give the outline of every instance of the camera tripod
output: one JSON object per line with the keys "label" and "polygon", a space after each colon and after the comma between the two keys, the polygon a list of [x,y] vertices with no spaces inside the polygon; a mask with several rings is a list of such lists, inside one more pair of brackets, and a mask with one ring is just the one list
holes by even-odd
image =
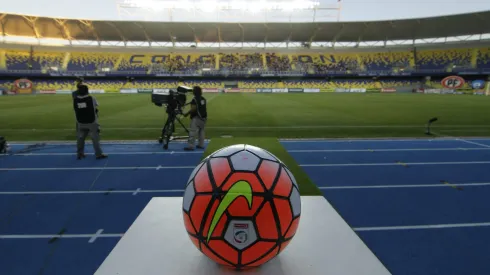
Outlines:
{"label": "camera tripod", "polygon": [[171,140],[174,140],[180,138],[187,138],[188,136],[186,137],[173,137],[172,135],[175,131],[175,121],[177,121],[184,129],[187,133],[189,135],[189,131],[184,125],[178,116],[176,111],[171,111],[163,128],[161,136],[158,141],[161,145],[163,142],[163,147],[166,151],[168,149],[168,145]]}

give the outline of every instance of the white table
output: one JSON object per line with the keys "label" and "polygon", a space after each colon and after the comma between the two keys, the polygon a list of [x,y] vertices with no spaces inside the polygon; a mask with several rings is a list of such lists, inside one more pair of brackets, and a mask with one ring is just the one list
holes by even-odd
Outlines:
{"label": "white table", "polygon": [[220,267],[205,256],[192,244],[185,230],[181,211],[182,203],[182,197],[175,198],[165,197],[152,199],[94,275],[205,275],[233,274],[302,275],[361,275],[365,274],[386,275],[390,273],[381,263],[333,208],[323,196],[312,197],[302,197],[302,215],[296,235],[285,250],[274,259],[255,270],[238,272]]}

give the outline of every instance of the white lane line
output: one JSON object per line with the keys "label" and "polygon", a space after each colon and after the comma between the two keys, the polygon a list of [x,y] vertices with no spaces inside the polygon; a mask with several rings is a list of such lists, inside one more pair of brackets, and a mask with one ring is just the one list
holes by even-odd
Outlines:
{"label": "white lane line", "polygon": [[153,170],[158,169],[156,170],[165,169],[194,169],[196,166],[162,166],[154,167],[156,166],[150,167],[104,167],[62,167],[58,168],[54,167],[42,168],[0,168],[0,171],[56,171],[89,170]]}
{"label": "white lane line", "polygon": [[[95,234],[56,234],[52,235],[48,234],[39,234],[35,235],[27,234],[21,234],[19,235],[0,235],[0,239],[42,239],[63,238],[93,238]],[[96,237],[99,238],[119,238],[124,236],[124,234],[100,234]]]}
{"label": "white lane line", "polygon": [[91,243],[95,242],[98,237],[100,237],[101,233],[102,235],[103,229],[99,229],[90,239],[88,242]]}
{"label": "white lane line", "polygon": [[186,190],[182,189],[178,189],[158,190],[144,190],[139,188],[136,190],[104,190],[82,191],[71,191],[67,190],[63,191],[0,191],[0,195],[50,195],[61,194],[59,195],[66,194],[112,194],[110,193],[119,194],[126,194],[126,193],[135,195],[141,193],[182,193]]}
{"label": "white lane line", "polygon": [[[424,184],[402,185],[377,185],[355,186],[322,186],[318,188],[322,190],[355,189],[374,189],[397,188],[420,188],[443,187],[447,187],[447,185],[438,183],[434,184]],[[490,186],[490,183],[451,183],[452,186],[460,187],[475,186]]]}
{"label": "white lane line", "polygon": [[[202,151],[187,151],[179,152],[181,151],[163,152],[150,152],[152,151],[146,152],[114,152],[106,151],[107,154],[112,155],[165,155],[186,154],[201,154],[204,152]],[[13,153],[11,154],[0,154],[0,155],[21,156],[72,156],[77,154],[75,153]],[[86,155],[94,155],[94,153],[86,153]]]}
{"label": "white lane line", "polygon": [[485,227],[490,226],[490,222],[485,222],[483,223],[472,223],[450,224],[446,224],[424,225],[402,226],[395,226],[373,227],[357,227],[353,228],[353,230],[358,232],[363,231],[379,231],[402,230],[409,230],[432,229],[437,229],[452,228],[475,227]]}
{"label": "white lane line", "polygon": [[[393,162],[395,163],[355,163],[333,164],[302,164],[299,166],[304,167],[337,167],[360,166],[396,166],[401,164],[399,163]],[[490,164],[490,161],[471,161],[467,162],[434,162],[402,163],[405,165],[455,165],[478,164]]]}
{"label": "white lane line", "polygon": [[395,149],[342,149],[334,150],[336,149],[332,149],[304,150],[288,150],[289,153],[304,153],[327,152],[396,152],[401,151],[399,152],[412,151],[448,151],[471,150],[490,150],[490,146],[487,148],[480,148],[482,147],[474,148],[417,148]]}
{"label": "white lane line", "polygon": [[487,148],[488,149],[490,149],[490,146],[488,145],[476,142],[463,139],[458,138],[457,140],[470,144],[476,145]]}

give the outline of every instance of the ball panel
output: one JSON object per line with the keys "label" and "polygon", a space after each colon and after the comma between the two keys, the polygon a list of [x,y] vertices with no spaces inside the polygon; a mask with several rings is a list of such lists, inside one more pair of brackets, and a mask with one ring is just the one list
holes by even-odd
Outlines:
{"label": "ball panel", "polygon": [[273,250],[268,254],[264,257],[260,259],[255,262],[254,262],[247,266],[257,267],[266,263],[274,258],[278,253],[279,248],[276,248]]}
{"label": "ball panel", "polygon": [[186,229],[188,233],[193,234],[197,234],[195,229],[192,223],[188,214],[184,212],[183,214],[184,216],[184,224]]}
{"label": "ball panel", "polygon": [[258,232],[260,237],[266,239],[277,239],[278,237],[278,233],[275,220],[270,203],[271,202],[266,202],[262,208],[259,211],[255,221]]}
{"label": "ball panel", "polygon": [[226,178],[230,173],[231,172],[231,168],[230,166],[227,158],[213,158],[210,160],[210,164],[214,180],[217,187],[220,187],[223,183]]}
{"label": "ball panel", "polygon": [[208,206],[211,201],[212,197],[211,195],[196,195],[194,201],[190,210],[190,216],[193,226],[194,224],[196,228],[199,232],[201,226],[202,220],[204,216],[206,210]]}
{"label": "ball panel", "polygon": [[221,257],[234,264],[238,264],[238,251],[229,246],[224,240],[211,240],[208,244],[209,247],[217,254],[221,256]]}
{"label": "ball panel", "polygon": [[264,199],[263,197],[254,196],[253,198],[252,196],[252,205],[251,209],[249,209],[249,205],[247,201],[244,197],[238,197],[228,208],[228,212],[231,216],[236,217],[252,217],[260,206],[263,203]]}
{"label": "ball panel", "polygon": [[209,258],[219,264],[231,267],[233,267],[234,266],[230,263],[222,259],[213,252],[203,243],[203,245],[201,245],[201,249],[202,253],[206,255]]}
{"label": "ball panel", "polygon": [[[214,217],[214,213],[216,213],[216,209],[217,209],[219,204],[219,200],[215,199],[213,202],[208,215],[207,215],[203,231],[202,230],[202,235],[205,237],[207,237],[213,217]],[[213,234],[216,229],[216,226],[215,229],[213,230]],[[223,218],[224,215],[219,219]]]}
{"label": "ball panel", "polygon": [[298,217],[294,219],[291,224],[285,235],[285,238],[292,238],[296,232],[299,224],[300,217]]}
{"label": "ball panel", "polygon": [[187,186],[184,192],[183,203],[183,209],[188,212],[189,212],[190,209],[194,198],[195,196],[194,185],[192,181],[191,182],[191,183],[187,185]]}
{"label": "ball panel", "polygon": [[301,200],[300,195],[297,189],[295,188],[293,188],[290,198],[291,208],[292,206],[293,216],[295,217],[299,216],[301,212]]}
{"label": "ball panel", "polygon": [[237,144],[239,145],[234,145],[226,147],[211,154],[211,157],[227,157],[232,155],[236,153],[245,149],[245,145],[243,144]]}
{"label": "ball panel", "polygon": [[287,174],[284,169],[281,169],[280,175],[275,187],[274,188],[273,193],[280,196],[289,197],[289,195],[293,186],[292,182]]}
{"label": "ball panel", "polygon": [[254,243],[257,239],[257,234],[255,230],[253,222],[250,220],[231,220],[227,227],[226,232],[224,238],[228,243],[230,245],[238,250],[242,250],[248,247]]}
{"label": "ball panel", "polygon": [[287,167],[284,167],[284,168],[288,174],[294,186],[299,190],[299,187],[297,183],[295,178],[291,172]]}
{"label": "ball panel", "polygon": [[291,211],[290,204],[289,206],[289,201],[285,199],[280,199],[274,198],[274,203],[279,219],[280,226],[281,232],[281,236],[283,236],[288,228],[293,218]]}
{"label": "ball panel", "polygon": [[251,172],[256,170],[260,161],[258,157],[251,153],[247,151],[242,151],[233,155],[230,159],[234,170],[237,171],[251,171]]}
{"label": "ball panel", "polygon": [[267,190],[271,189],[275,179],[276,179],[277,173],[279,168],[279,164],[271,161],[264,160],[261,164],[258,173],[265,186]]}
{"label": "ball panel", "polygon": [[194,183],[195,187],[197,193],[202,192],[212,192],[213,190],[212,183],[211,185],[210,179],[207,168],[206,166],[203,166],[197,173],[194,179]]}
{"label": "ball panel", "polygon": [[189,182],[193,180],[193,179],[196,174],[207,161],[204,160],[196,166],[192,172],[187,182],[188,185],[189,183]]}
{"label": "ball panel", "polygon": [[243,251],[241,259],[241,263],[244,265],[247,265],[265,255],[277,244],[274,242],[270,242],[260,241]]}
{"label": "ball panel", "polygon": [[269,152],[265,150],[255,146],[250,145],[246,145],[245,148],[246,150],[251,152],[263,159],[265,159],[273,161],[279,161],[276,157]]}
{"label": "ball panel", "polygon": [[251,187],[253,192],[257,193],[261,193],[265,191],[262,185],[257,177],[254,173],[246,172],[236,172],[231,175],[221,189],[225,192],[229,190],[233,184],[234,184],[239,181],[245,181],[249,183]]}

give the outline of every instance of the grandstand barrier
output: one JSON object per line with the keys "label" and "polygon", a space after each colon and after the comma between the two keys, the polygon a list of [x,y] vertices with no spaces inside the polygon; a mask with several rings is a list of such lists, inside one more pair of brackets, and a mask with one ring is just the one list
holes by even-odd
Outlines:
{"label": "grandstand barrier", "polygon": [[56,90],[52,89],[54,90],[39,90],[39,94],[56,94]]}
{"label": "grandstand barrier", "polygon": [[105,90],[101,89],[90,89],[89,92],[89,94],[104,94],[105,92]]}
{"label": "grandstand barrier", "polygon": [[209,89],[211,88],[204,88],[202,89],[203,93],[219,93],[220,91],[220,89],[214,88]]}
{"label": "grandstand barrier", "polygon": [[337,88],[336,87],[335,92],[340,93],[366,93],[367,89],[363,88]]}
{"label": "grandstand barrier", "polygon": [[316,93],[320,92],[320,89],[306,89],[306,88],[302,91],[305,93]]}
{"label": "grandstand barrier", "polygon": [[300,88],[288,88],[288,93],[303,93],[304,91],[304,89]]}
{"label": "grandstand barrier", "polygon": [[272,93],[287,93],[288,91],[288,89],[282,88],[277,89],[276,87],[276,89],[272,89]]}
{"label": "grandstand barrier", "polygon": [[66,90],[56,90],[56,94],[72,94],[73,92],[74,91]]}
{"label": "grandstand barrier", "polygon": [[394,88],[382,88],[381,91],[381,93],[395,93],[396,91],[396,89]]}
{"label": "grandstand barrier", "polygon": [[125,94],[136,94],[138,93],[138,89],[120,89],[120,93]]}
{"label": "grandstand barrier", "polygon": [[153,93],[153,89],[137,89],[137,93],[140,93],[149,94]]}
{"label": "grandstand barrier", "polygon": [[272,89],[256,89],[256,92],[259,93],[272,93]]}

